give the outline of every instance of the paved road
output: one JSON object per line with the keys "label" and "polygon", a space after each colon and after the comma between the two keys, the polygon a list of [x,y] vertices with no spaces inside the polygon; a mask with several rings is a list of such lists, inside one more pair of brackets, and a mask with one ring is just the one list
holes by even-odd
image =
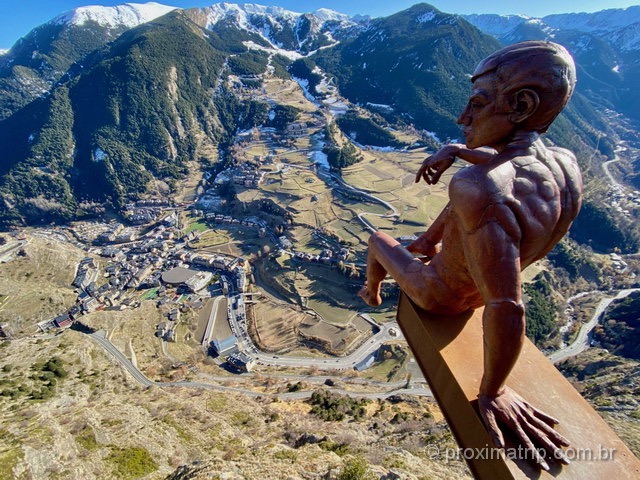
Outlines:
{"label": "paved road", "polygon": [[609,165],[616,162],[620,161],[620,159],[616,153],[614,159],[603,162],[602,165],[603,170],[608,178],[611,184],[616,187],[621,188],[622,186],[615,178],[611,173],[609,169]]}
{"label": "paved road", "polygon": [[[598,305],[591,320],[582,326],[574,341],[566,347],[555,352],[548,356],[551,361],[555,363],[562,361],[584,351],[589,348],[590,344],[592,330],[598,323],[606,310],[614,300],[625,297],[631,293],[640,289],[634,288],[632,289],[625,289],[618,292],[615,296],[602,299]],[[586,293],[592,293],[594,292],[584,292]],[[576,298],[577,296],[571,297]]]}
{"label": "paved road", "polygon": [[[309,398],[314,391],[301,391],[276,394],[262,393],[247,389],[194,381],[160,382],[150,380],[130,362],[128,358],[106,338],[106,332],[101,330],[88,335],[108,352],[118,364],[130,373],[137,382],[146,387],[155,387],[174,388],[178,387],[214,390],[218,391],[239,393],[253,397],[272,397],[282,399],[300,399]],[[433,396],[428,388],[403,388],[401,383],[389,384],[390,389],[382,392],[355,392],[337,388],[331,390],[337,393],[354,397],[363,398],[380,399],[399,394],[407,394],[419,396]],[[223,377],[225,381],[237,381],[243,378],[240,376],[231,378]],[[374,383],[379,385],[379,381]]]}
{"label": "paved road", "polygon": [[113,356],[117,363],[127,370],[133,377],[136,381],[146,387],[157,386],[157,383],[150,380],[131,363],[129,359],[106,338],[106,332],[102,330],[89,334],[89,336],[103,347],[107,352]]}

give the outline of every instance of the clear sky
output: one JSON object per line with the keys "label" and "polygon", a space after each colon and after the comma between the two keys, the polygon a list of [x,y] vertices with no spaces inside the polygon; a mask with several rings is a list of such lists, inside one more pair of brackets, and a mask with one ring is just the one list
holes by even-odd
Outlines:
{"label": "clear sky", "polygon": [[[591,12],[612,8],[622,8],[640,4],[640,0],[539,0],[532,2],[522,2],[511,0],[474,1],[470,0],[427,0],[443,12],[465,14],[474,13],[523,14],[533,17],[541,17],[552,13]],[[59,14],[79,6],[94,5],[116,5],[128,2],[125,0],[1,0],[0,5],[0,49],[10,48],[19,38],[25,35],[33,28],[46,22]],[[308,12],[324,7],[351,15],[364,14],[376,17],[389,15],[421,2],[416,0],[263,0],[255,0],[247,2],[233,2],[237,3],[256,3],[264,5],[276,5],[297,12]],[[214,0],[165,0],[156,2],[183,8],[208,6],[218,2]],[[144,0],[130,0],[129,3],[145,3]]]}

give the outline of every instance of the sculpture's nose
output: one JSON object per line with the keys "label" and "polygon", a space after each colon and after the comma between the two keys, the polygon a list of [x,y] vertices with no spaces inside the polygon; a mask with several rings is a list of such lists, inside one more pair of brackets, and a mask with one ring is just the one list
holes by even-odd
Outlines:
{"label": "sculpture's nose", "polygon": [[468,104],[458,118],[457,121],[458,124],[468,126],[470,121],[469,110]]}

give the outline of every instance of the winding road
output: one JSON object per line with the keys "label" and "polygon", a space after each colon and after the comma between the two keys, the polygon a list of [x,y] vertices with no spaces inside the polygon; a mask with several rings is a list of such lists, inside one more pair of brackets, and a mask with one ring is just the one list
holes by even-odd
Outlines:
{"label": "winding road", "polygon": [[[615,296],[602,299],[597,306],[595,311],[590,321],[583,325],[580,330],[574,341],[568,346],[550,354],[548,357],[553,363],[557,363],[566,359],[574,356],[584,351],[589,348],[592,335],[592,331],[598,323],[606,310],[614,300],[623,298],[635,291],[640,291],[640,288],[633,288],[619,291]],[[593,292],[585,292],[571,298],[573,299],[577,298]]]}
{"label": "winding road", "polygon": [[621,188],[622,186],[615,178],[611,173],[609,169],[609,165],[616,162],[620,161],[620,159],[616,153],[614,159],[610,160],[607,161],[602,163],[602,168],[609,180],[612,185],[618,188]]}
{"label": "winding road", "polygon": [[[244,388],[194,381],[160,382],[150,380],[116,347],[106,338],[106,332],[101,330],[96,332],[87,334],[97,343],[105,349],[121,367],[131,374],[135,381],[145,387],[175,388],[176,387],[202,389],[239,393],[252,397],[270,397],[284,400],[303,399],[308,398],[312,395],[313,390],[279,393],[268,393],[258,392]],[[383,399],[394,395],[405,394],[420,396],[433,396],[429,388],[406,388],[406,382],[399,382],[387,385],[389,389],[382,392],[355,392],[339,388],[332,388],[333,392],[358,398]],[[326,377],[303,377],[289,376],[313,383],[325,382]],[[237,381],[244,376],[230,378],[216,377],[225,381]],[[371,384],[382,385],[378,382],[366,382]],[[330,368],[336,368],[332,364]]]}

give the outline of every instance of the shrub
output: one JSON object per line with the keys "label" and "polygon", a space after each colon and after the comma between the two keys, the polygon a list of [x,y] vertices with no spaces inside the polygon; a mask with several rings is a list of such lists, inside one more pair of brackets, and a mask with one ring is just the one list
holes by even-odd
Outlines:
{"label": "shrub", "polygon": [[376,478],[369,470],[366,459],[360,456],[356,456],[346,461],[343,466],[340,473],[336,478],[336,480],[373,480]]}
{"label": "shrub", "polygon": [[112,447],[112,451],[107,458],[114,468],[114,477],[122,479],[135,479],[149,474],[157,470],[158,466],[148,451],[141,447],[132,447],[126,448]]}
{"label": "shrub", "polygon": [[369,402],[365,399],[356,399],[321,390],[317,390],[312,395],[309,401],[312,405],[311,413],[326,421],[343,421],[348,415],[357,420],[364,418],[365,412],[364,406]]}

